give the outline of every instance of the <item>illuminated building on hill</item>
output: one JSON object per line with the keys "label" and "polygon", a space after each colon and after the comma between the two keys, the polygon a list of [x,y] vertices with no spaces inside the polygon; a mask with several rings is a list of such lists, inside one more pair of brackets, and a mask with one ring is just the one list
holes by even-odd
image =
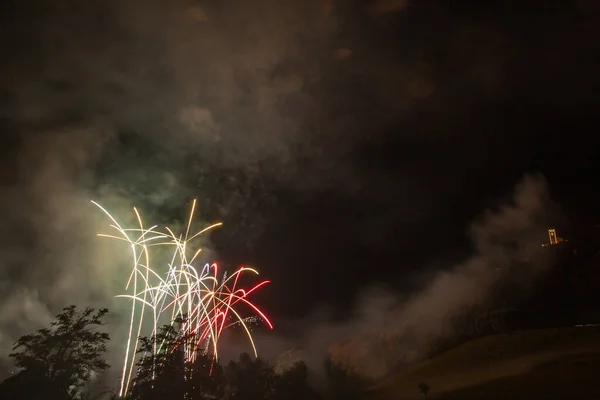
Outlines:
{"label": "illuminated building on hill", "polygon": [[555,244],[557,243],[556,230],[554,229],[549,229],[548,232],[549,234],[550,244]]}
{"label": "illuminated building on hill", "polygon": [[559,244],[560,243],[567,242],[569,241],[557,236],[556,230],[552,228],[553,229],[548,229],[549,241],[551,242],[549,243],[542,244],[542,247]]}

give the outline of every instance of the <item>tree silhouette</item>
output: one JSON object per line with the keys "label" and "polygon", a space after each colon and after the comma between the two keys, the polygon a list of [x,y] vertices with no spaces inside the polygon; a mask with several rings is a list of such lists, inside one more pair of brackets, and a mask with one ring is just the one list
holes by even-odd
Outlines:
{"label": "tree silhouette", "polygon": [[367,397],[365,390],[369,382],[363,378],[341,367],[328,358],[325,362],[325,370],[328,381],[328,386],[329,398],[334,399],[354,400],[363,399]]}
{"label": "tree silhouette", "polygon": [[[131,391],[128,397],[135,400],[150,399],[159,399],[167,396],[174,399],[183,399],[186,393],[185,382],[185,356],[183,348],[179,346],[179,337],[178,330],[174,327],[168,325],[161,328],[157,334],[151,337],[140,337],[140,347],[138,351],[142,356],[137,364],[137,374],[132,383]],[[157,352],[153,351],[156,340]]]}
{"label": "tree silhouette", "polygon": [[274,388],[275,374],[273,369],[264,361],[259,358],[253,360],[250,355],[246,353],[242,353],[239,357],[238,362],[231,361],[225,370],[225,374],[227,381],[227,389],[226,398],[233,399],[253,400],[274,399]]}
{"label": "tree silhouette", "polygon": [[[173,325],[165,325],[152,337],[140,338],[141,343],[139,351],[142,355],[137,365],[138,367],[137,374],[132,383],[131,391],[128,397],[133,400],[147,400],[168,398],[173,399],[199,400],[220,398],[224,388],[222,368],[209,356],[205,355],[195,346],[196,342],[193,335],[186,336],[182,335],[181,326],[184,319],[177,319]],[[188,361],[190,353],[193,353],[192,361]]]}
{"label": "tree silhouette", "polygon": [[[148,338],[140,338],[141,345],[139,351],[142,356],[138,362],[138,369],[127,398],[131,400],[183,399],[190,400],[224,399],[263,400],[295,400],[316,399],[320,397],[307,384],[308,369],[304,363],[298,363],[280,375],[275,374],[273,368],[261,359],[254,359],[246,353],[242,353],[237,361],[231,361],[225,370],[210,357],[200,352],[195,348],[196,338],[192,335],[186,336],[182,334],[181,325],[185,322],[178,318],[173,325],[163,326],[155,336]],[[193,361],[189,361],[190,351],[194,352]]]}
{"label": "tree silhouette", "polygon": [[102,357],[106,349],[106,343],[109,339],[109,334],[95,330],[103,324],[103,319],[109,310],[105,309],[96,310],[88,306],[81,312],[73,305],[63,309],[52,323],[50,329],[44,328],[33,334],[23,336],[14,344],[13,351],[9,356],[21,370],[18,374],[4,381],[0,386],[0,398],[53,399],[75,399],[80,397],[82,387],[96,374],[110,367]]}
{"label": "tree silhouette", "polygon": [[420,393],[427,397],[430,390],[430,387],[425,382],[421,382],[418,386]]}
{"label": "tree silhouette", "polygon": [[190,374],[192,378],[189,383],[189,389],[190,399],[222,399],[224,392],[226,383],[223,369],[220,365],[216,363],[212,357],[202,354],[197,354],[190,366],[191,370]]}
{"label": "tree silhouette", "polygon": [[274,397],[279,400],[298,400],[317,399],[321,397],[310,387],[307,381],[308,375],[308,368],[304,362],[296,362],[292,367],[275,376],[273,387]]}

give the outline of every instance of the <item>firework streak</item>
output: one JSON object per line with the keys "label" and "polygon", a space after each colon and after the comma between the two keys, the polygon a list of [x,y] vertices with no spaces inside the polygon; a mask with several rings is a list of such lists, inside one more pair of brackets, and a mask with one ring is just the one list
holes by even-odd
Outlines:
{"label": "firework streak", "polygon": [[[178,316],[185,316],[182,327],[183,335],[194,337],[194,344],[186,349],[186,360],[192,362],[198,351],[209,353],[217,360],[219,338],[224,329],[236,325],[242,326],[246,333],[256,356],[257,352],[247,323],[260,319],[272,329],[272,324],[262,311],[246,299],[248,295],[270,281],[263,281],[248,289],[236,288],[241,274],[259,274],[255,269],[242,267],[229,276],[225,272],[219,282],[217,263],[205,264],[201,270],[197,269],[194,264],[202,249],[191,252],[193,241],[211,229],[221,226],[221,223],[214,224],[190,235],[196,202],[194,199],[185,234],[177,235],[167,227],[163,231],[154,226],[145,228],[138,210],[133,208],[140,228],[123,228],[111,214],[96,202],[91,201],[106,214],[113,223],[109,226],[117,231],[116,235],[100,234],[97,235],[127,242],[130,246],[132,257],[132,270],[125,288],[127,294],[117,296],[132,300],[129,331],[125,352],[119,396],[126,396],[132,376],[139,340],[143,325],[146,329],[151,324],[152,337],[157,333],[160,321],[166,321],[171,324]],[[151,263],[150,248],[156,247],[169,249],[167,261],[161,270],[154,269]],[[233,306],[244,305],[253,313],[254,317],[243,317]],[[161,344],[154,341],[154,352],[160,351]]]}

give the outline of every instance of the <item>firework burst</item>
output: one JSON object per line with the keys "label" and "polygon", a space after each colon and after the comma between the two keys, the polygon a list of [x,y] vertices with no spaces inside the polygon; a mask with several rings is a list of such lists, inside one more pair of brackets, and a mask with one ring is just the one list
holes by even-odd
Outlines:
{"label": "firework burst", "polygon": [[[151,326],[151,335],[155,336],[162,320],[172,324],[178,316],[186,316],[181,330],[185,336],[194,338],[191,345],[186,345],[185,353],[187,361],[192,361],[198,352],[211,353],[215,360],[218,356],[218,342],[223,330],[235,325],[243,326],[256,357],[257,351],[248,324],[261,319],[272,330],[272,324],[262,311],[247,299],[250,294],[270,281],[263,281],[248,289],[238,288],[239,279],[242,274],[259,275],[254,268],[241,267],[228,276],[225,272],[219,279],[219,269],[217,263],[205,263],[201,269],[195,266],[202,249],[195,249],[194,242],[203,234],[223,224],[217,223],[191,234],[196,201],[194,200],[185,232],[177,236],[170,228],[159,229],[157,225],[146,228],[139,212],[134,208],[139,227],[133,228],[123,228],[109,212],[96,202],[91,201],[110,218],[115,234],[97,234],[101,236],[123,241],[130,245],[132,269],[125,287],[126,293],[116,296],[132,300],[129,330],[125,351],[120,389],[120,396],[127,394],[135,363],[135,357],[143,327]],[[151,253],[153,248],[169,249],[162,268],[155,269],[152,263]],[[254,314],[249,317],[243,317],[235,307],[240,305],[246,306]],[[163,346],[155,340],[153,346],[154,354]]]}

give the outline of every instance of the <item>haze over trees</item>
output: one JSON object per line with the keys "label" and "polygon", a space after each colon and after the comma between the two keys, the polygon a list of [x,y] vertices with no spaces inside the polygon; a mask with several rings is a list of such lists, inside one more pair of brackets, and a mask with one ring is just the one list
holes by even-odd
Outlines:
{"label": "haze over trees", "polygon": [[[256,400],[260,399],[279,400],[293,400],[316,399],[322,398],[308,383],[308,369],[304,363],[299,362],[280,374],[276,374],[273,366],[261,359],[242,353],[236,361],[230,361],[224,368],[211,357],[193,346],[192,338],[183,336],[180,329],[183,319],[176,319],[172,325],[165,325],[154,336],[140,338],[139,357],[127,395],[124,399],[134,400],[184,399],[188,400],[233,399]],[[15,344],[11,358],[20,370],[0,384],[0,398],[32,400],[84,400],[106,398],[106,393],[89,393],[87,386],[95,376],[110,368],[104,358],[109,335],[102,330],[108,309],[95,310],[89,306],[80,311],[73,305],[63,309],[50,324],[50,328],[43,328],[32,334],[22,336]],[[327,398],[339,398],[339,377],[335,376],[338,382]],[[193,361],[189,361],[190,352],[194,353]],[[115,390],[112,395],[114,399],[119,398]],[[353,384],[350,389],[354,391],[357,387]]]}
{"label": "haze over trees", "polygon": [[[184,320],[178,319],[173,324],[162,327],[154,337],[140,338],[138,361],[134,369],[127,397],[132,400],[177,399],[235,399],[252,400],[359,399],[367,397],[366,388],[372,387],[371,383],[360,379],[329,359],[319,371],[311,371],[301,362],[280,373],[266,361],[242,353],[235,361],[219,364],[209,355],[196,351],[192,362],[188,362],[191,338],[183,336],[180,327]],[[572,246],[563,244],[559,247],[543,250],[543,256],[556,257],[559,261],[538,280],[538,286],[527,296],[513,301],[508,308],[494,309],[492,304],[489,311],[477,309],[462,314],[452,327],[453,336],[443,338],[428,357],[439,360],[465,342],[472,343],[478,350],[469,354],[467,364],[475,362],[475,355],[489,350],[479,338],[486,335],[508,333],[492,339],[508,343],[513,336],[518,343],[525,343],[516,354],[506,353],[507,358],[516,358],[530,350],[556,349],[563,345],[567,350],[572,351],[563,335],[547,341],[535,329],[544,328],[571,327],[580,321],[593,321],[598,309],[597,287],[597,248],[587,254]],[[105,358],[109,336],[105,331],[104,320],[109,310],[86,307],[81,310],[73,305],[63,309],[47,327],[21,337],[15,344],[10,357],[19,370],[0,384],[0,399],[19,399],[96,400],[101,393],[90,393],[91,382],[110,367]],[[434,397],[444,390],[434,374],[445,374],[441,368],[425,376],[415,374],[417,381],[410,381],[410,365],[402,364],[391,373],[402,370],[399,382],[418,397]],[[586,338],[592,343],[598,342],[593,332],[579,328],[569,328],[568,336],[577,337],[577,343]],[[509,287],[499,287],[493,297],[503,301],[516,291]],[[387,351],[395,357],[403,348],[392,343]],[[312,376],[319,374],[319,386],[314,388]],[[111,382],[111,386],[117,391],[119,382]],[[457,368],[448,361],[448,370]],[[584,353],[593,363],[597,360]],[[523,341],[531,335],[531,343]],[[564,253],[564,260],[555,255]],[[598,354],[596,347],[589,345],[592,350]]]}
{"label": "haze over trees", "polygon": [[107,313],[107,309],[96,310],[88,306],[80,311],[73,305],[63,309],[50,324],[50,328],[43,328],[32,334],[22,336],[15,344],[10,357],[21,371],[6,380],[0,385],[0,398],[42,399],[79,399],[84,387],[95,375],[110,367],[103,358],[110,335],[99,330],[104,323],[103,319]]}

